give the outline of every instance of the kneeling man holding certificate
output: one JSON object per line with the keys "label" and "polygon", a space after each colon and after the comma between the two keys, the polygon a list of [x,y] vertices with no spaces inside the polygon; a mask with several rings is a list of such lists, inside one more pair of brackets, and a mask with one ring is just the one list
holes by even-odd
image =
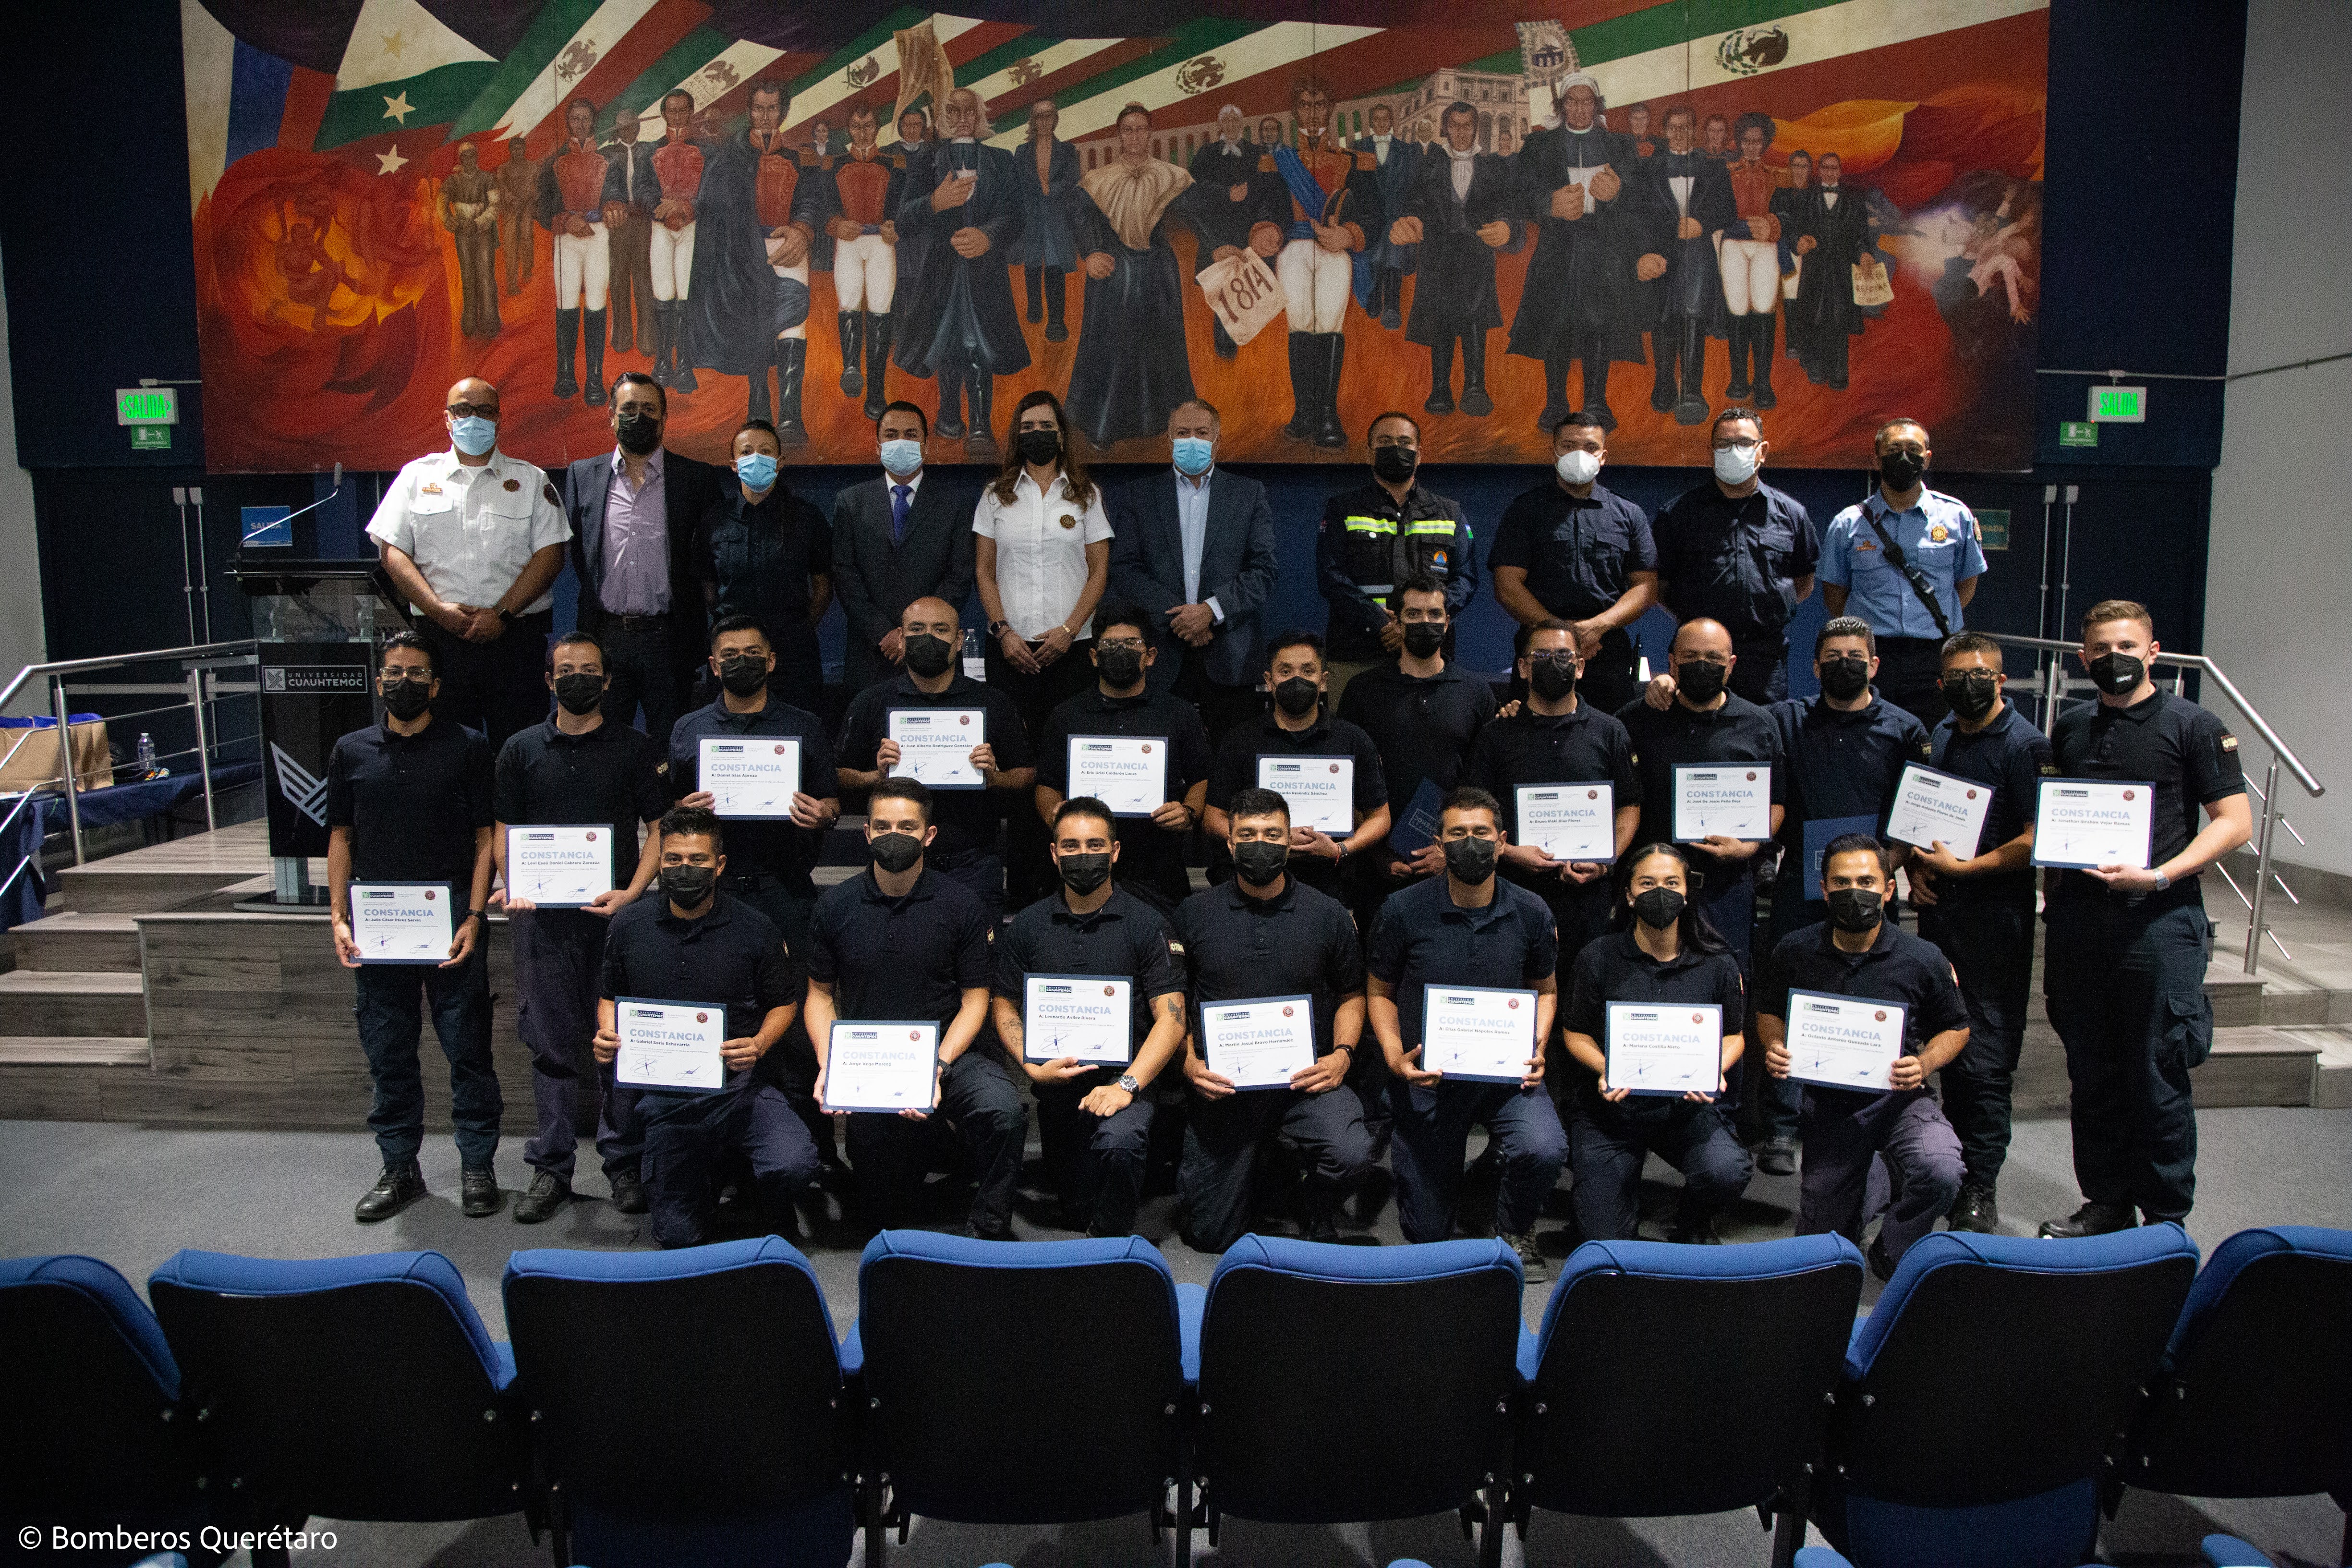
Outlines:
{"label": "kneeling man holding certificate", "polygon": [[814,1140],[780,1086],[771,1054],[799,1012],[801,988],[776,926],[757,909],[717,889],[727,863],[719,823],[706,808],[677,806],[660,818],[658,897],[638,900],[615,915],[604,947],[594,1055],[635,1091],[645,1143],[642,1167],[655,1240],[664,1247],[695,1247],[710,1239],[721,1162],[738,1153],[750,1163],[761,1224],[781,1235],[793,1232],[794,1195],[814,1181],[820,1163]]}
{"label": "kneeling man holding certificate", "polygon": [[1345,1090],[1365,1022],[1364,970],[1353,921],[1339,900],[1303,885],[1289,874],[1291,816],[1282,795],[1252,787],[1234,795],[1225,816],[1234,879],[1185,900],[1175,922],[1198,1009],[1183,1067],[1197,1097],[1191,1105],[1180,1176],[1187,1240],[1198,1250],[1222,1252],[1253,1226],[1250,1197],[1257,1154],[1270,1139],[1281,1141],[1307,1171],[1300,1225],[1306,1240],[1338,1242],[1335,1215],[1346,1194],[1361,1183],[1375,1163],[1360,1098]]}
{"label": "kneeling man holding certificate", "polygon": [[1804,1148],[1798,1235],[1837,1232],[1860,1244],[1867,1220],[1865,1196],[1873,1155],[1885,1159],[1892,1187],[1890,1207],[1867,1256],[1874,1273],[1886,1279],[1904,1253],[1950,1207],[1964,1173],[1958,1139],[1938,1107],[1928,1078],[1957,1057],[1969,1041],[1968,1016],[1948,961],[1935,947],[1884,921],[1888,873],[1885,850],[1868,835],[1853,834],[1832,841],[1824,850],[1822,879],[1830,920],[1790,934],[1775,947],[1759,977],[1759,1026],[1770,1074],[1805,1085],[1800,1124]]}
{"label": "kneeling man holding certificate", "polygon": [[1154,1107],[1143,1092],[1181,1047],[1185,1001],[1162,916],[1111,880],[1118,850],[1110,807],[1099,799],[1082,796],[1063,802],[1053,816],[1050,847],[1062,890],[1023,910],[996,944],[994,1019],[998,1037],[1012,1063],[1030,1079],[1037,1103],[1044,1152],[1068,1226],[1099,1237],[1131,1235],[1141,1193]]}
{"label": "kneeling man holding certificate", "polygon": [[1488,791],[1463,786],[1441,803],[1439,842],[1445,856],[1446,875],[1394,893],[1382,907],[1370,946],[1369,1015],[1390,1070],[1397,1200],[1404,1239],[1414,1244],[1448,1237],[1470,1129],[1484,1125],[1503,1175],[1495,1228],[1516,1250],[1530,1283],[1549,1278],[1532,1228],[1567,1157],[1566,1137],[1544,1085],[1544,1048],[1555,1015],[1558,946],[1550,911],[1532,892],[1496,879],[1502,809]]}

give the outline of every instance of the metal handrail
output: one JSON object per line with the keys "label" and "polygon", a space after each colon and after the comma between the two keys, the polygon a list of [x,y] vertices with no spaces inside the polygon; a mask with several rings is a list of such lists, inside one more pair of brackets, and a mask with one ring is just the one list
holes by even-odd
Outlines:
{"label": "metal handrail", "polygon": [[48,677],[117,668],[139,663],[172,659],[213,658],[236,655],[257,655],[257,641],[248,638],[110,656],[27,665],[0,692],[0,711],[4,711],[24,684],[34,677]]}
{"label": "metal handrail", "polygon": [[[2195,670],[2212,680],[2271,752],[2263,785],[2257,791],[2263,808],[2252,836],[2257,861],[2252,895],[2238,893],[2248,905],[2248,926],[2242,968],[2249,976],[2258,973],[2262,941],[2269,932],[2267,911],[2269,884],[2278,879],[2273,867],[2274,830],[2285,819],[2278,800],[2278,776],[2282,762],[2315,799],[2324,795],[2326,789],[2214,660],[2205,656],[2158,651],[2151,657],[2152,664]],[[2044,731],[2053,731],[2064,681],[2062,658],[2053,657],[2043,672]],[[1999,633],[1985,633],[2000,644],[2058,655],[2078,651],[2078,645],[2054,639]],[[2236,890],[2235,880],[2217,862],[2225,880]]]}

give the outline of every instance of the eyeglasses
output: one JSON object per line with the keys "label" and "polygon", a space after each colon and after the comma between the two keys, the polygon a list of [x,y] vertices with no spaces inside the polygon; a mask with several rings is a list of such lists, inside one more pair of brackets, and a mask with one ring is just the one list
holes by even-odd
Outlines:
{"label": "eyeglasses", "polygon": [[1730,450],[1745,455],[1752,453],[1762,444],[1758,440],[1720,440],[1715,443],[1715,450]]}
{"label": "eyeglasses", "polygon": [[1097,637],[1095,643],[1097,649],[1123,649],[1141,651],[1146,646],[1140,638],[1114,638]]}
{"label": "eyeglasses", "polygon": [[1539,665],[1548,664],[1567,668],[1575,665],[1576,657],[1573,651],[1569,649],[1547,649],[1543,650],[1533,650],[1528,655],[1532,664]]}
{"label": "eyeglasses", "polygon": [[409,683],[419,684],[430,684],[434,678],[429,671],[418,670],[411,668],[388,667],[378,670],[379,679],[393,684]]}
{"label": "eyeglasses", "polygon": [[499,417],[499,409],[497,404],[480,405],[461,402],[448,405],[447,412],[453,418],[463,419],[477,416],[495,421]]}

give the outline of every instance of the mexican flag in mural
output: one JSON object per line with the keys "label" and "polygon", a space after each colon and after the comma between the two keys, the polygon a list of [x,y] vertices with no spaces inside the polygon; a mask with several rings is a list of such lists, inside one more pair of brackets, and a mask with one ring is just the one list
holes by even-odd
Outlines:
{"label": "mexican flag in mural", "polygon": [[605,391],[622,372],[649,373],[668,390],[672,447],[718,461],[747,417],[776,425],[790,463],[874,461],[874,418],[888,400],[925,410],[933,462],[996,461],[1020,395],[1051,388],[1098,459],[1164,461],[1171,409],[1196,396],[1222,410],[1222,456],[1240,461],[1362,461],[1365,424],[1389,407],[1415,413],[1432,461],[1547,462],[1550,421],[1577,407],[1603,416],[1616,462],[1691,463],[1722,407],[1767,408],[1778,465],[1859,466],[1890,410],[1929,421],[1948,469],[2027,466],[2041,247],[2047,0],[1563,0],[1549,16],[1485,0],[1391,4],[1241,0],[1198,17],[1154,0],[967,5],[954,14],[854,0],[182,0],[201,334],[215,470],[388,469],[446,444],[440,411],[453,381],[479,374],[501,389],[504,448],[549,467],[611,447]]}

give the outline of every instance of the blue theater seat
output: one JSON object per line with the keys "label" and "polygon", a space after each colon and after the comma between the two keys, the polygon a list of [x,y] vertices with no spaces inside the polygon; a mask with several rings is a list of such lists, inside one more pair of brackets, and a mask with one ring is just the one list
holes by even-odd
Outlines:
{"label": "blue theater seat", "polygon": [[835,1335],[817,1279],[806,1258],[781,1238],[771,1237],[662,1252],[516,1251],[504,1272],[503,1295],[521,1396],[530,1415],[535,1461],[548,1491],[559,1560],[599,1568],[671,1568],[683,1563],[845,1563],[856,1527],[848,1412]]}
{"label": "blue theater seat", "polygon": [[2195,1274],[2197,1251],[2179,1225],[2166,1224],[2071,1241],[1937,1232],[1907,1251],[1869,1317],[1855,1329],[1831,1420],[1830,1467],[1814,1491],[1813,1515],[1830,1542],[1864,1568],[2074,1568],[2095,1551],[2098,1482],[2160,1357]]}
{"label": "blue theater seat", "polygon": [[151,1276],[148,1291],[201,1421],[215,1496],[235,1499],[236,1521],[249,1527],[297,1526],[312,1514],[347,1521],[458,1521],[529,1510],[522,1426],[510,1392],[514,1363],[505,1346],[493,1342],[467,1299],[457,1269],[438,1252],[404,1252],[313,1261],[285,1261],[183,1249]]}
{"label": "blue theater seat", "polygon": [[[191,1411],[183,1397],[181,1371],[152,1311],[120,1273],[102,1261],[77,1255],[0,1259],[0,1538],[13,1552],[20,1528],[193,1531],[210,1521]],[[131,1563],[144,1552],[130,1549],[76,1560]],[[27,1562],[52,1557],[53,1533]]]}
{"label": "blue theater seat", "polygon": [[[1066,1523],[1141,1513],[1166,1523],[1163,1501],[1179,1473],[1178,1417],[1185,1389],[1178,1285],[1157,1247],[1139,1237],[1001,1244],[912,1230],[884,1230],[866,1246],[859,1271],[860,1310],[844,1357],[863,1366],[862,1469],[867,1477],[866,1562],[880,1564],[887,1531],[914,1515],[968,1523]],[[1055,1324],[1081,1331],[1084,1342],[1031,1355],[996,1352],[998,1339],[1026,1343]]]}
{"label": "blue theater seat", "polygon": [[1539,1333],[1523,1334],[1519,1360],[1524,1383],[1511,1489],[1511,1516],[1523,1532],[1535,1508],[1592,1517],[1685,1516],[1752,1507],[1780,1522],[1775,1560],[1784,1563],[1801,1542],[1810,1470],[1820,1458],[1828,1394],[1836,1386],[1863,1281],[1863,1257],[1851,1242],[1832,1234],[1717,1248],[1637,1241],[1585,1243],[1570,1257],[1549,1302]]}
{"label": "blue theater seat", "polygon": [[[2352,1507],[2352,1231],[2277,1226],[2241,1232],[2220,1245],[2195,1282],[2130,1434],[2118,1471],[2123,1483],[2156,1491],[2210,1498],[2263,1498],[2328,1493],[2340,1507]],[[2352,1562],[2352,1521],[2348,1520],[2340,1561]]]}
{"label": "blue theater seat", "polygon": [[[1213,1542],[1220,1515],[1297,1524],[1373,1521],[1454,1511],[1486,1524],[1481,1557],[1500,1558],[1502,1482],[1508,1465],[1524,1276],[1508,1245],[1492,1238],[1369,1249],[1246,1235],[1227,1250],[1211,1279],[1198,1334],[1197,1401],[1191,1463]],[[1190,1521],[1180,1522],[1180,1563],[1189,1558]]]}

